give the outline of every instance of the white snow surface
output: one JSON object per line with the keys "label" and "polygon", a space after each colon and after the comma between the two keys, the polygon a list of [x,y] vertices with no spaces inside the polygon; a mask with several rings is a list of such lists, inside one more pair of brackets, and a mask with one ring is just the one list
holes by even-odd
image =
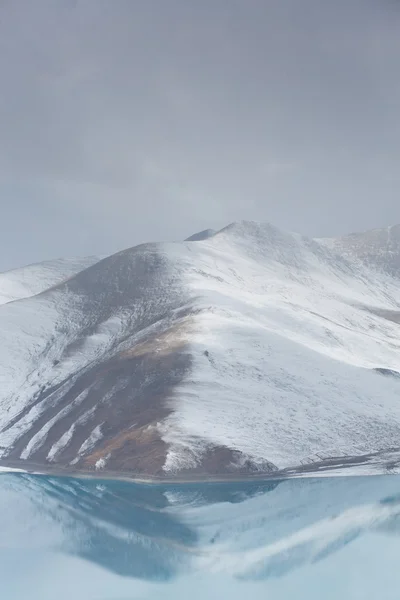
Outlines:
{"label": "white snow surface", "polygon": [[[400,446],[400,380],[374,372],[377,367],[400,371],[400,348],[399,325],[376,314],[377,310],[400,311],[400,288],[398,279],[371,270],[348,257],[341,258],[324,245],[296,234],[283,232],[267,224],[243,222],[228,227],[206,240],[157,245],[157,249],[187,294],[192,311],[190,325],[185,331],[193,362],[191,370],[170,399],[171,414],[158,425],[163,439],[170,446],[164,469],[174,471],[200,462],[203,451],[212,446],[226,446],[256,460],[268,460],[281,468],[314,461],[312,457],[349,456]],[[88,365],[100,361],[117,341],[123,339],[126,323],[132,315],[118,313],[109,317],[56,367],[54,361],[68,344],[79,336],[82,318],[81,298],[66,287],[0,306],[0,454],[26,431],[44,409],[36,404],[14,425],[1,433],[1,428],[29,407],[42,385],[56,385]],[[30,441],[22,456],[27,457],[47,435],[48,427],[44,426]],[[52,449],[50,459],[54,457],[73,432],[71,425]]]}
{"label": "white snow surface", "polygon": [[244,223],[231,226],[207,241],[191,243],[190,247],[175,246],[176,259],[181,261],[186,280],[203,311],[195,320],[190,338],[195,365],[190,377],[180,388],[173,403],[174,411],[163,426],[164,439],[172,446],[164,469],[173,471],[189,464],[207,445],[224,445],[256,458],[266,458],[281,468],[307,461],[309,455],[331,456],[356,455],[400,444],[400,380],[376,374],[374,366],[400,370],[400,352],[399,325],[376,316],[368,308],[398,310],[400,298],[398,281],[342,260],[317,243],[294,234],[283,233],[268,225]]}
{"label": "white snow surface", "polygon": [[71,426],[60,438],[51,448],[48,454],[47,458],[49,461],[53,461],[59,452],[65,448],[69,444],[72,439],[76,426],[74,422]]}
{"label": "white snow surface", "polygon": [[0,473],[6,473],[21,472],[25,472],[24,470],[16,468],[8,467],[6,467],[0,466]]}
{"label": "white snow surface", "polygon": [[33,296],[38,294],[68,279],[77,273],[87,268],[101,259],[95,256],[72,259],[59,259],[31,265],[5,272],[0,273],[0,305],[13,301]]}
{"label": "white snow surface", "polygon": [[92,431],[90,435],[81,446],[78,452],[79,455],[82,455],[90,451],[103,436],[101,430],[102,424],[97,426],[92,430]]}

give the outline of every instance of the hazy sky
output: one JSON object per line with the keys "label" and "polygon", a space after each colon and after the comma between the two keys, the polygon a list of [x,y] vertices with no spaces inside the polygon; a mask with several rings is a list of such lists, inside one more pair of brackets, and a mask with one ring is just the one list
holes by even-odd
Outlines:
{"label": "hazy sky", "polygon": [[180,239],[207,227],[218,228],[238,219],[262,220],[309,235],[330,235],[400,223],[400,1],[393,0],[0,0],[0,270],[52,257],[107,253],[145,241]]}

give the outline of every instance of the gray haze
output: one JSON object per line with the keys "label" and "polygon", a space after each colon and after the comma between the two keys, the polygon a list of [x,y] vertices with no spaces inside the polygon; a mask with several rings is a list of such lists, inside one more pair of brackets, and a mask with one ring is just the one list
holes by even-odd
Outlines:
{"label": "gray haze", "polygon": [[182,239],[201,229],[221,227],[238,219],[262,220],[310,235],[332,235],[400,222],[399,180],[400,134],[400,2],[389,0],[0,0],[0,270],[57,256],[109,253],[144,241]]}

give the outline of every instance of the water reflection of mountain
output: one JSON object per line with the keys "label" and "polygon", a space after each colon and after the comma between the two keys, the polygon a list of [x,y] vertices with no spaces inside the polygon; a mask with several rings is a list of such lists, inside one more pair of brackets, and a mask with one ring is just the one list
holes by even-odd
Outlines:
{"label": "water reflection of mountain", "polygon": [[[75,479],[14,474],[0,476],[0,527],[6,534],[4,539],[17,539],[17,522],[36,523],[37,530],[31,537],[51,531],[53,537],[42,538],[41,549],[61,550],[65,553],[88,560],[120,575],[154,581],[167,581],[184,573],[218,573],[234,578],[257,580],[281,577],[302,566],[328,559],[366,533],[398,533],[400,517],[400,478],[395,476],[285,480],[265,483],[235,484],[138,485],[125,482]],[[18,544],[23,545],[29,542],[22,534]]]}
{"label": "water reflection of mountain", "polygon": [[279,482],[270,482],[266,484],[215,484],[167,486],[155,485],[138,485],[121,481],[79,479],[18,474],[3,476],[2,482],[7,479],[13,493],[28,495],[37,513],[36,518],[45,517],[61,527],[65,536],[61,545],[63,550],[94,562],[121,575],[156,580],[166,580],[188,567],[186,563],[194,553],[198,540],[198,531],[181,520],[181,509],[190,506],[205,506],[222,502],[237,503],[275,488]]}

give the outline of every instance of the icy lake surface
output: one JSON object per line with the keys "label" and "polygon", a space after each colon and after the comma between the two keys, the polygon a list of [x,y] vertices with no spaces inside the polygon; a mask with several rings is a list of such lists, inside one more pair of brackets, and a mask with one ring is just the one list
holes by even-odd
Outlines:
{"label": "icy lake surface", "polygon": [[37,476],[20,473],[0,473],[0,597],[4,600],[84,600],[172,599],[295,599],[398,599],[400,586],[400,476],[389,476],[305,478],[261,483],[224,484],[140,485],[122,482]]}

